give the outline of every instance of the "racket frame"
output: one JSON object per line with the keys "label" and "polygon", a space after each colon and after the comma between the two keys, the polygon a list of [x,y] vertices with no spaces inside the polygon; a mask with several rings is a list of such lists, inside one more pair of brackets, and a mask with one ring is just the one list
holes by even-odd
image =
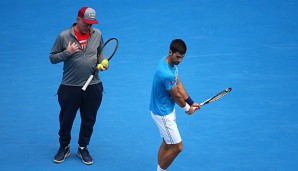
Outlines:
{"label": "racket frame", "polygon": [[233,88],[226,88],[226,89],[220,92],[208,99],[201,103],[200,102],[200,106],[202,106],[206,104],[208,104],[212,102],[216,101],[224,96],[229,93],[232,89]]}

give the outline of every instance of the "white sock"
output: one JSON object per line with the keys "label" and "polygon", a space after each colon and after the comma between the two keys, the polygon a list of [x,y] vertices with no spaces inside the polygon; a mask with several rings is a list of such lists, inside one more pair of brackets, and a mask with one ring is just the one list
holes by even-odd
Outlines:
{"label": "white sock", "polygon": [[161,168],[160,168],[159,164],[157,167],[157,171],[167,171],[165,170]]}

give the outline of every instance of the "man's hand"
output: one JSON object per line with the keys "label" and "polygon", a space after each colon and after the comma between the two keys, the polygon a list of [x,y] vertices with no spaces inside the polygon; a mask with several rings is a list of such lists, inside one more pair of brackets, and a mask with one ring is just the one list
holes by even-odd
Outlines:
{"label": "man's hand", "polygon": [[189,116],[190,115],[194,113],[196,109],[194,107],[190,107],[190,109],[186,112]]}
{"label": "man's hand", "polygon": [[78,51],[78,46],[75,42],[71,42],[71,40],[68,44],[67,51],[71,54],[72,54]]}
{"label": "man's hand", "polygon": [[196,109],[194,110],[199,110],[200,109],[200,105],[199,104],[195,102],[191,107],[194,107]]}
{"label": "man's hand", "polygon": [[189,111],[185,112],[189,115],[190,115],[194,113],[195,111],[200,109],[200,105],[197,103],[195,103],[191,106],[190,107]]}

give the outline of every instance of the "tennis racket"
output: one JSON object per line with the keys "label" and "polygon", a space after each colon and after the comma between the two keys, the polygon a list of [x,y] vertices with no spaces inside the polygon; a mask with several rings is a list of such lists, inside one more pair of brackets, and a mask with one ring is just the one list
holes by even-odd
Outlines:
{"label": "tennis racket", "polygon": [[228,88],[222,91],[210,98],[201,103],[200,102],[200,106],[202,106],[206,104],[208,104],[217,100],[221,98],[230,92],[231,92],[232,88]]}
{"label": "tennis racket", "polygon": [[118,40],[116,38],[112,38],[105,42],[105,43],[102,49],[98,49],[99,54],[97,54],[98,59],[94,70],[92,75],[90,75],[88,79],[82,88],[82,89],[84,92],[92,80],[98,69],[97,66],[99,63],[99,59],[103,59],[105,58],[109,60],[107,61],[110,61],[114,55],[117,50],[118,46]]}

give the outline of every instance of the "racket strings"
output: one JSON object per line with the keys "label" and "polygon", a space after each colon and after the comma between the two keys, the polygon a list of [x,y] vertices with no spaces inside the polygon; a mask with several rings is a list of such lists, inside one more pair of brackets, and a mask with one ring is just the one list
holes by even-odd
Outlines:
{"label": "racket strings", "polygon": [[108,42],[104,47],[101,54],[100,53],[100,58],[109,58],[116,52],[117,48],[117,44],[118,44],[116,40],[112,40]]}
{"label": "racket strings", "polygon": [[226,95],[228,92],[222,92],[222,93],[217,95],[211,99],[210,98],[210,102],[216,101],[217,100]]}

